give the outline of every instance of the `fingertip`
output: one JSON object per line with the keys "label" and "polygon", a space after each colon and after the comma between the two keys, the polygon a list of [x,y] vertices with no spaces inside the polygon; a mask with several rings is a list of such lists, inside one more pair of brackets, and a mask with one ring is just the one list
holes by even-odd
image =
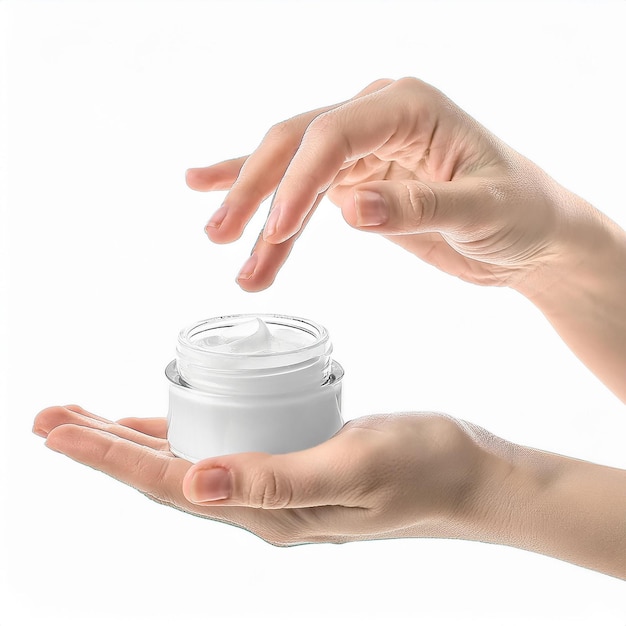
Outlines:
{"label": "fingertip", "polygon": [[56,420],[55,419],[59,412],[67,410],[64,406],[51,406],[45,408],[38,413],[35,417],[32,430],[33,433],[39,436],[46,437],[53,428],[53,425]]}
{"label": "fingertip", "polygon": [[215,212],[209,220],[205,228],[205,232],[207,229],[216,230],[220,228],[225,219],[228,214],[228,206],[222,204]]}
{"label": "fingertip", "polygon": [[262,236],[263,241],[271,245],[278,245],[282,243],[288,239],[278,235],[275,233],[269,234],[263,231]]}
{"label": "fingertip", "polygon": [[197,173],[199,168],[188,168],[185,172],[185,182],[190,188],[195,189],[197,181]]}
{"label": "fingertip", "polygon": [[253,253],[246,261],[241,268],[237,277],[237,281],[245,281],[249,280],[253,276],[258,264],[259,259],[257,254]]}
{"label": "fingertip", "polygon": [[216,179],[216,174],[214,166],[208,167],[189,168],[185,171],[185,181],[188,187],[195,191],[199,191],[202,192],[214,190],[221,187],[219,179]]}
{"label": "fingertip", "polygon": [[264,290],[271,286],[272,282],[268,283],[269,284],[260,283],[254,279],[246,280],[237,278],[236,282],[241,289],[249,293],[256,293]]}
{"label": "fingertip", "polygon": [[261,235],[263,240],[269,243],[281,243],[275,240],[279,238],[277,232],[279,225],[279,221],[281,214],[280,207],[276,207],[271,210]]}
{"label": "fingertip", "polygon": [[45,419],[47,412],[53,407],[46,407],[38,412],[35,416],[33,423],[33,432],[39,431],[43,432],[42,423]]}
{"label": "fingertip", "polygon": [[44,438],[46,437],[46,431],[35,421],[33,424],[31,432],[35,435]]}
{"label": "fingertip", "polygon": [[286,242],[292,237],[293,237],[297,230],[293,233],[284,232],[284,229],[279,232],[275,231],[269,233],[264,229],[262,236],[263,241],[271,245],[279,245]]}
{"label": "fingertip", "polygon": [[273,245],[279,245],[284,243],[300,232],[312,211],[307,212],[302,219],[290,211],[277,206],[275,206],[269,215],[261,235],[264,242]]}
{"label": "fingertip", "polygon": [[45,446],[54,451],[61,452],[63,447],[62,443],[68,439],[67,435],[72,433],[72,431],[77,431],[80,427],[76,425],[64,423],[53,427],[47,434],[45,442]]}
{"label": "fingertip", "polygon": [[236,282],[240,288],[249,293],[254,293],[262,291],[268,288],[273,284],[276,277],[275,273],[257,271],[247,278],[239,275],[236,279]]}
{"label": "fingertip", "polygon": [[351,194],[347,194],[345,199],[341,205],[341,209],[342,215],[345,221],[353,228],[357,228],[356,198],[356,192]]}
{"label": "fingertip", "polygon": [[218,229],[209,225],[205,225],[204,232],[211,242],[221,245],[236,242],[241,236],[243,232],[238,230],[231,224],[223,223]]}

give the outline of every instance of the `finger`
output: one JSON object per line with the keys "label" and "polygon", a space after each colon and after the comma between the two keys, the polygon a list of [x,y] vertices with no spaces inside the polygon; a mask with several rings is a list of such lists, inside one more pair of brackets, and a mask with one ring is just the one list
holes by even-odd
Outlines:
{"label": "finger", "polygon": [[[250,155],[241,157],[227,160],[206,167],[190,168],[186,171],[186,182],[189,187],[198,191],[229,190],[239,175],[244,164]],[[355,96],[358,97],[368,94],[383,88],[394,81],[390,79],[380,79],[373,82]],[[323,111],[320,109],[304,115],[310,115]],[[217,221],[211,225],[217,227]]]}
{"label": "finger", "polygon": [[51,407],[44,410],[36,416],[34,431],[42,436],[47,436],[59,426],[69,424],[107,432],[132,442],[158,450],[168,451],[169,447],[167,441],[137,431],[130,428],[87,413],[81,413],[71,410],[66,407]]}
{"label": "finger", "polygon": [[412,147],[422,147],[426,150],[436,128],[438,111],[441,106],[441,94],[433,88],[415,79],[406,79],[344,104],[316,117],[309,125],[297,151],[292,159],[276,192],[272,210],[265,227],[264,238],[270,242],[276,244],[286,240],[300,229],[317,196],[329,188],[345,164],[370,154],[391,154],[404,148],[409,141]]}
{"label": "finger", "polygon": [[216,243],[226,243],[237,239],[262,202],[268,198],[275,190],[298,146],[306,128],[312,119],[330,107],[305,113],[275,125],[268,132],[259,146],[246,160],[223,203],[209,221],[205,229],[208,236]]}
{"label": "finger", "polygon": [[[208,222],[206,231],[211,240],[217,243],[226,243],[237,239],[254,213],[258,210],[259,205],[275,191],[297,149],[308,126],[315,118],[343,104],[339,103],[309,111],[277,124],[270,129],[257,149],[243,163],[238,175],[222,205]],[[371,84],[359,93],[356,97],[379,90],[392,81],[382,79]],[[232,175],[233,165],[227,172]]]}
{"label": "finger", "polygon": [[168,502],[182,502],[181,487],[183,477],[190,466],[189,462],[172,456],[160,450],[145,446],[140,443],[119,436],[113,432],[96,429],[72,423],[67,423],[58,426],[51,431],[46,441],[46,446],[71,458],[76,461],[103,472],[157,499]]}
{"label": "finger", "polygon": [[46,442],[48,448],[63,454],[76,461],[106,474],[140,491],[155,501],[207,518],[245,528],[274,543],[286,542],[284,528],[295,528],[298,520],[283,516],[281,511],[256,511],[240,507],[219,508],[193,505],[184,497],[182,490],[183,479],[191,464],[187,461],[119,437],[112,433],[72,424],[63,424],[51,431]]}
{"label": "finger", "polygon": [[238,284],[246,291],[255,292],[268,288],[274,281],[280,269],[286,261],[296,241],[305,228],[309,220],[324,196],[320,195],[299,232],[287,241],[276,245],[266,242],[260,233],[250,257],[243,265],[237,277]]}
{"label": "finger", "polygon": [[[59,406],[49,407],[39,412],[35,418],[33,428],[33,433],[45,438],[51,430],[62,423],[74,419],[79,420],[81,416],[87,416],[98,422],[107,423],[106,419],[90,413],[78,405],[68,405],[64,406]],[[72,414],[76,414],[75,418]]]}
{"label": "finger", "polygon": [[285,509],[337,505],[360,508],[365,505],[367,488],[361,471],[367,460],[368,445],[353,446],[350,434],[355,431],[346,430],[320,445],[304,451],[280,455],[249,453],[218,457],[201,461],[190,469],[183,482],[183,493],[192,502],[199,504],[238,506],[266,509]]}
{"label": "finger", "polygon": [[497,225],[505,214],[502,210],[494,182],[489,183],[485,179],[469,176],[451,182],[435,183],[425,183],[413,180],[405,181],[383,181],[368,183],[355,188],[352,195],[347,195],[342,206],[342,212],[347,222],[355,228],[387,235],[413,234],[431,232],[441,232],[463,235],[479,233],[487,226],[491,228]]}
{"label": "finger", "polygon": [[150,436],[162,439],[167,438],[167,420],[163,418],[133,418],[129,417],[118,420],[117,423]]}
{"label": "finger", "polygon": [[248,157],[246,156],[224,161],[207,167],[197,168],[189,168],[186,172],[186,182],[189,187],[197,191],[212,191],[229,189],[239,174],[242,167]]}
{"label": "finger", "polygon": [[80,406],[75,404],[70,404],[68,405],[63,405],[63,408],[73,412],[88,416],[97,420],[104,422],[109,422],[109,420],[98,415],[92,413]]}

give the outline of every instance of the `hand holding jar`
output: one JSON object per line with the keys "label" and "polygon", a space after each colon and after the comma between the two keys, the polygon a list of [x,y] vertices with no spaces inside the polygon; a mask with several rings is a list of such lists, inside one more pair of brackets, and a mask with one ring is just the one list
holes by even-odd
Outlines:
{"label": "hand holding jar", "polygon": [[[278,455],[248,453],[211,458],[193,465],[169,452],[165,419],[127,418],[115,424],[75,406],[47,408],[36,417],[35,432],[47,438],[46,445],[138,489],[153,500],[193,514],[243,527],[275,545],[409,537],[459,538],[506,544],[547,554],[626,578],[624,534],[609,543],[604,532],[589,533],[589,528],[618,528],[623,520],[624,471],[602,467],[511,444],[474,425],[439,414],[419,413],[371,416],[348,422],[338,434],[316,447],[293,453]],[[560,510],[567,511],[568,532],[563,532]]]}

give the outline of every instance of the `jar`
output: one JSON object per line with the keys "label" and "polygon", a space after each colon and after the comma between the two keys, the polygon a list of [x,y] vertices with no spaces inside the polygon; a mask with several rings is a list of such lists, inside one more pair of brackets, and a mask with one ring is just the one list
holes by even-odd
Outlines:
{"label": "jar", "polygon": [[333,436],[342,427],[341,406],[342,367],[331,359],[332,347],[327,330],[322,326],[306,319],[274,314],[232,315],[212,318],[189,326],[179,333],[176,358],[166,367],[166,375],[170,383],[167,437],[173,454],[195,463],[201,459],[233,453],[255,451],[275,454],[296,451],[314,446]]}

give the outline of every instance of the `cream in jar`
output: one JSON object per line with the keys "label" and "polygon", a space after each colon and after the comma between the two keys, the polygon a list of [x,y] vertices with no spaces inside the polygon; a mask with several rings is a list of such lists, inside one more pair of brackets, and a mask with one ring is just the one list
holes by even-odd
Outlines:
{"label": "cream in jar", "polygon": [[214,318],[189,326],[178,333],[177,358],[166,367],[166,375],[170,382],[168,425],[168,439],[172,453],[193,462],[205,458],[239,452],[254,451],[281,453],[299,450],[317,445],[335,434],[343,424],[341,416],[341,390],[343,371],[340,365],[331,359],[332,347],[328,333],[325,328],[311,321],[282,315],[263,314],[259,315],[233,315]]}

